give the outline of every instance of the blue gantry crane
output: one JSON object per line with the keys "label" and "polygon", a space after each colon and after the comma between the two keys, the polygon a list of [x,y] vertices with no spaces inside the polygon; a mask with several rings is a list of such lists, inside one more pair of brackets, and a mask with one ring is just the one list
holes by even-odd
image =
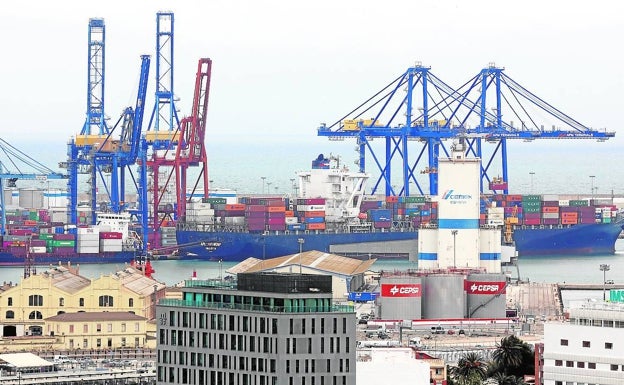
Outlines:
{"label": "blue gantry crane", "polygon": [[[104,111],[104,21],[100,19],[89,19],[89,48],[87,110],[86,122],[79,134],[68,143],[68,161],[64,165],[68,170],[68,192],[69,198],[68,223],[77,223],[78,187],[78,174],[89,174],[91,221],[93,225],[96,219],[94,213],[98,210],[110,211],[116,213],[130,211],[125,199],[126,193],[126,182],[131,179],[139,197],[146,194],[144,187],[146,178],[144,172],[146,152],[142,132],[142,127],[150,68],[150,56],[142,54],[137,96],[134,106],[125,108],[120,117],[112,128],[107,127]],[[146,204],[140,204],[145,201],[139,198],[139,206],[131,211],[138,216],[141,224],[143,237],[146,237],[148,222]],[[98,205],[97,192],[107,194],[108,200]],[[132,168],[139,164],[139,177],[135,177]]]}
{"label": "blue gantry crane", "polygon": [[[380,173],[372,188],[372,194],[381,190],[387,195],[410,195],[412,183],[416,188],[418,194],[437,194],[437,173],[438,159],[441,153],[450,158],[450,150],[444,142],[458,139],[464,142],[467,156],[481,158],[481,191],[508,193],[507,139],[516,139],[531,141],[537,139],[594,139],[603,141],[615,136],[614,132],[593,129],[580,123],[537,96],[505,74],[503,69],[491,64],[458,88],[453,88],[432,73],[429,68],[418,64],[408,69],[386,86],[330,126],[322,124],[316,134],[334,140],[356,139],[359,158],[357,163],[361,172],[367,171],[367,152]],[[544,125],[536,119],[538,115],[547,117],[552,125],[545,130]],[[382,153],[378,154],[373,142],[377,137],[383,140]],[[499,161],[501,176],[494,176],[494,161]],[[392,168],[400,165],[400,176],[394,177]],[[416,177],[426,173],[426,182]],[[484,145],[490,145],[490,151],[485,151]]]}

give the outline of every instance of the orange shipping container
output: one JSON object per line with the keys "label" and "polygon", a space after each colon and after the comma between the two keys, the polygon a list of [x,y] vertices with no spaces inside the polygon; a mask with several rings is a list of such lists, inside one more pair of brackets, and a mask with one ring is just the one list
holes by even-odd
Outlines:
{"label": "orange shipping container", "polygon": [[326,226],[326,224],[324,223],[308,223],[306,226],[308,230],[325,230]]}
{"label": "orange shipping container", "polygon": [[559,207],[557,206],[546,206],[542,207],[542,212],[545,213],[558,213],[559,211]]}
{"label": "orange shipping container", "polygon": [[245,204],[226,204],[225,206],[225,210],[228,211],[238,211],[245,210]]}
{"label": "orange shipping container", "polygon": [[561,214],[561,218],[578,218],[578,213],[576,212],[562,212]]}
{"label": "orange shipping container", "polygon": [[569,225],[576,224],[578,223],[577,218],[563,218],[561,221],[562,225]]}
{"label": "orange shipping container", "polygon": [[290,210],[286,210],[285,212],[285,216],[288,217],[294,217],[294,211]]}
{"label": "orange shipping container", "polygon": [[304,211],[303,214],[303,216],[308,218],[313,217],[325,217],[325,211]]}
{"label": "orange shipping container", "polygon": [[398,196],[387,196],[386,198],[386,202],[390,203],[394,203],[398,202]]}

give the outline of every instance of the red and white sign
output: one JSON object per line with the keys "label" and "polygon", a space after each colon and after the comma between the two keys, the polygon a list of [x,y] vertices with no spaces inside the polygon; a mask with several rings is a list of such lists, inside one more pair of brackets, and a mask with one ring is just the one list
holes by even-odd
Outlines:
{"label": "red and white sign", "polygon": [[421,297],[422,290],[421,289],[421,284],[381,284],[381,297]]}
{"label": "red and white sign", "polygon": [[504,293],[506,282],[491,282],[469,281],[465,281],[465,289],[468,295],[469,294],[485,295],[490,294],[499,294]]}

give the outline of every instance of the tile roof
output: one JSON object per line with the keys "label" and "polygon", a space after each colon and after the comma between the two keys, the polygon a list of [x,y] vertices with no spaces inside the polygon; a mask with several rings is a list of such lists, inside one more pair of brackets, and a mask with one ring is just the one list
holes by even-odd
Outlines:
{"label": "tile roof", "polygon": [[76,313],[64,313],[46,318],[46,321],[67,322],[77,322],[100,321],[137,321],[144,320],[147,318],[128,312],[78,312]]}

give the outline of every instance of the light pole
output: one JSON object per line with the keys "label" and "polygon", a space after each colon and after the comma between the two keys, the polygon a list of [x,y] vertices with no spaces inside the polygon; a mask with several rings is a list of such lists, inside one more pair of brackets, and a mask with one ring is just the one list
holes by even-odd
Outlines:
{"label": "light pole", "polygon": [[222,259],[219,259],[219,280],[222,281]]}
{"label": "light pole", "polygon": [[590,175],[589,178],[590,176],[591,184],[591,196],[593,200],[594,192],[594,183],[595,175]]}
{"label": "light pole", "polygon": [[610,270],[610,265],[606,264],[601,264],[600,267],[600,271],[604,272],[603,273],[603,301],[606,301],[606,272]]}
{"label": "light pole", "polygon": [[261,177],[262,181],[262,194],[264,194],[265,190],[264,191],[264,186],[266,178],[267,177],[263,176]]}
{"label": "light pole", "polygon": [[294,184],[295,178],[290,178],[291,184],[293,198],[295,195],[295,182]]}
{"label": "light pole", "polygon": [[270,194],[270,187],[272,183],[273,182],[266,182],[267,186],[267,194]]}
{"label": "light pole", "polygon": [[17,371],[18,385],[21,385],[21,378],[22,374],[21,371]]}
{"label": "light pole", "polygon": [[451,233],[453,236],[453,266],[455,269],[456,265],[456,236],[458,232],[458,230],[452,230]]}
{"label": "light pole", "polygon": [[301,257],[303,245],[305,243],[305,239],[303,238],[298,238],[299,248],[299,273],[301,276],[302,272],[302,260],[301,262],[302,257]]}
{"label": "light pole", "polygon": [[532,195],[533,191],[533,181],[535,173],[536,172],[531,171],[529,172],[530,176],[530,192]]}

